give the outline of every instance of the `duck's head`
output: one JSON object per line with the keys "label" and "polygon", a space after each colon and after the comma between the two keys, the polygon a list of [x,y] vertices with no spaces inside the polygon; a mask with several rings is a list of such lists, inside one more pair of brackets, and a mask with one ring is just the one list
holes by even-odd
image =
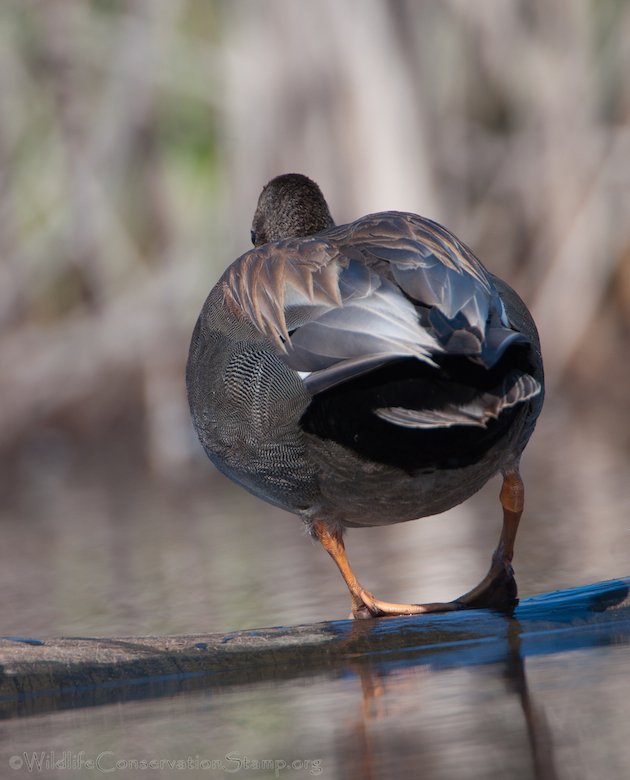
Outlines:
{"label": "duck's head", "polygon": [[327,203],[318,185],[305,175],[292,173],[281,175],[271,180],[263,189],[258,201],[252,224],[251,238],[254,246],[287,238],[309,236],[334,226]]}

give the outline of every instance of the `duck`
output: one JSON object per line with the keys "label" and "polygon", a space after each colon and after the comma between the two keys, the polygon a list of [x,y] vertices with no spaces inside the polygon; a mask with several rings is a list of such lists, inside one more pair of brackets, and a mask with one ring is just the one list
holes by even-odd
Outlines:
{"label": "duck", "polygon": [[[539,336],[532,316],[518,294],[502,279],[488,271],[465,244],[439,223],[413,213],[390,211],[373,213],[346,224],[336,226],[320,187],[304,174],[290,173],[274,177],[260,193],[251,228],[252,248],[230,264],[207,297],[194,328],[186,370],[187,392],[193,425],[206,454],[219,471],[260,499],[298,516],[336,564],[351,596],[351,618],[362,619],[484,608],[510,611],[519,600],[512,562],[516,536],[524,505],[524,486],[519,470],[521,456],[535,427],[544,399],[544,376]],[[496,475],[501,475],[502,526],[487,574],[476,587],[452,601],[410,604],[382,601],[361,585],[348,560],[344,539],[346,529],[388,525],[440,514],[467,500]]]}

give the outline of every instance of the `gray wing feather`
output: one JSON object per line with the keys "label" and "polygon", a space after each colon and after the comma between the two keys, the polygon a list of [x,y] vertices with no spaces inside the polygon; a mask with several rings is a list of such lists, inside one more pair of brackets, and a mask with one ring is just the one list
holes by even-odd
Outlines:
{"label": "gray wing feather", "polygon": [[[294,331],[286,348],[286,361],[297,370],[318,371],[344,360],[387,355],[392,359],[403,357],[414,357],[433,365],[430,355],[441,351],[441,347],[433,335],[421,327],[415,307],[400,291],[397,287],[368,268],[357,267],[356,261],[350,261],[347,267],[341,271],[339,284],[343,303],[342,307],[332,307]],[[359,293],[353,285],[348,285],[346,276],[355,277],[362,274],[369,274],[369,281]],[[343,288],[348,288],[353,292],[345,297]]]}
{"label": "gray wing feather", "polygon": [[510,343],[528,338],[510,328],[503,305],[491,277],[472,253],[450,233],[435,223],[413,215],[390,212],[366,217],[352,224],[330,229],[313,238],[290,239],[259,247],[243,255],[228,270],[223,280],[225,303],[238,320],[246,320],[275,346],[278,355],[289,367],[301,373],[310,392],[317,392],[390,361],[409,356],[435,366],[434,356],[445,353],[468,355],[491,367]]}

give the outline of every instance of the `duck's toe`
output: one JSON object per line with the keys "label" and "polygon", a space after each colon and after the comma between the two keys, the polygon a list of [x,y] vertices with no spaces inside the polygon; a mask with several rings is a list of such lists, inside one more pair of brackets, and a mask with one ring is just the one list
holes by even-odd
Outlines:
{"label": "duck's toe", "polygon": [[407,616],[424,614],[428,613],[449,612],[458,610],[463,607],[457,602],[446,602],[423,604],[411,604],[387,602],[374,598],[371,593],[362,589],[358,597],[353,599],[352,611],[350,617],[354,619],[369,619],[382,617]]}
{"label": "duck's toe", "polygon": [[500,567],[483,581],[478,587],[455,601],[466,609],[491,609],[503,612],[511,612],[518,603],[518,590],[512,566],[508,564]]}
{"label": "duck's toe", "polygon": [[350,619],[362,620],[380,617],[384,614],[377,605],[377,601],[372,594],[364,589],[361,589],[358,595],[353,597],[352,604],[352,610],[350,615]]}

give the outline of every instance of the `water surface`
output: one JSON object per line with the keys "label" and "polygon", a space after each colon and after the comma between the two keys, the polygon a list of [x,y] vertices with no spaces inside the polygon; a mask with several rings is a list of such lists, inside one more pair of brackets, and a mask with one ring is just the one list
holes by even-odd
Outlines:
{"label": "water surface", "polygon": [[[102,773],[125,777],[270,777],[277,776],[471,778],[595,778],[621,780],[630,777],[630,657],[626,632],[567,646],[559,635],[534,652],[506,642],[487,657],[455,657],[450,664],[410,653],[404,658],[358,659],[311,676],[298,671],[237,685],[213,685],[207,680],[154,688],[139,685],[133,697],[116,689],[96,706],[33,713],[3,720],[0,730],[0,777],[30,775],[27,764],[11,770],[10,756],[43,755],[40,777],[95,777]],[[136,452],[124,449],[76,454],[58,434],[45,432],[18,451],[2,508],[3,545],[0,551],[1,634],[27,636],[107,636],[218,632],[272,625],[292,625],[345,618],[350,607],[344,584],[325,553],[304,536],[298,521],[233,487],[201,459],[178,484],[138,475]],[[595,422],[563,413],[561,404],[542,423],[525,455],[526,511],[517,542],[515,565],[522,596],[628,575],[630,464],[627,451],[606,439]],[[394,527],[353,531],[347,536],[350,558],[364,584],[383,599],[432,600],[452,599],[472,586],[484,573],[500,529],[499,480],[495,480],[469,502],[444,515]],[[101,772],[78,763],[104,754]],[[181,770],[158,762],[191,761]],[[158,760],[155,768],[133,763]],[[69,769],[53,765],[71,759]]]}

